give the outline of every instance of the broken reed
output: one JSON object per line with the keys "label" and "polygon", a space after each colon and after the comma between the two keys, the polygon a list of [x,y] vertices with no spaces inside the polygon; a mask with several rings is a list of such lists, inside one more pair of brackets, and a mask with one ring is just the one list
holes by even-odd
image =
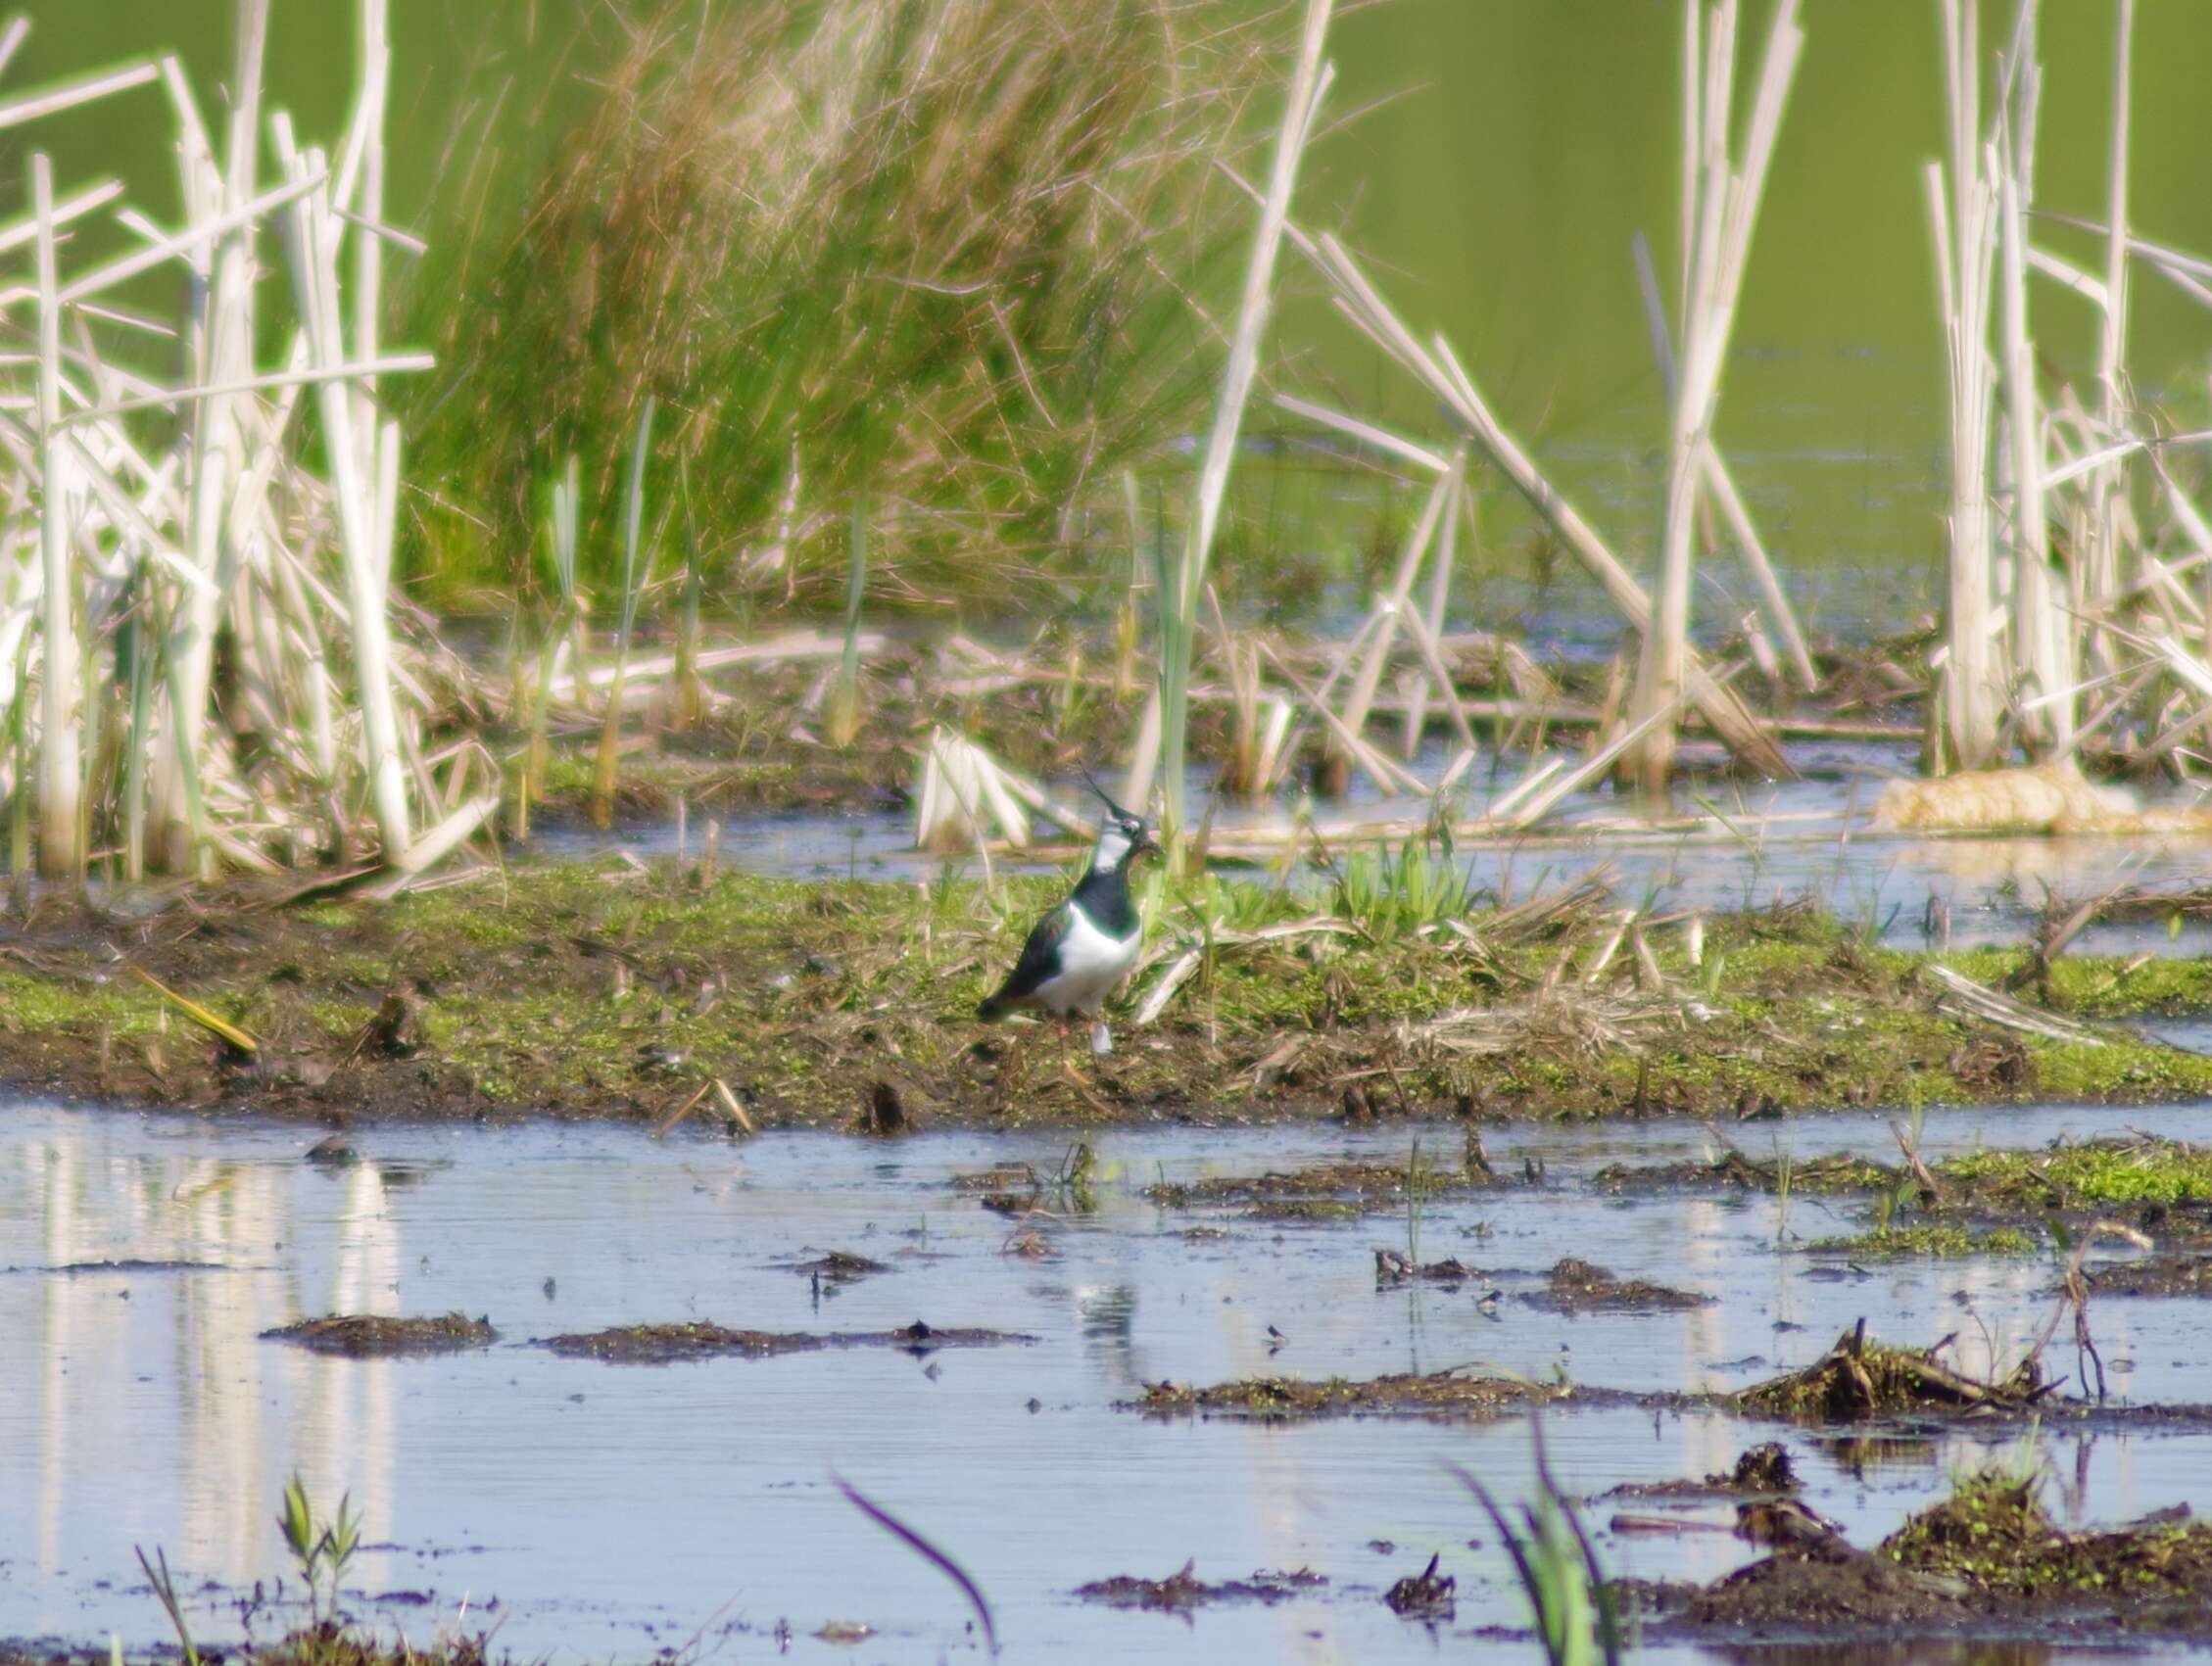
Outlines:
{"label": "broken reed", "polygon": [[1181,547],[1171,560],[1167,540],[1160,541],[1158,583],[1159,665],[1155,716],[1146,719],[1131,779],[1132,801],[1141,804],[1146,794],[1136,788],[1153,772],[1148,738],[1156,736],[1165,805],[1162,823],[1170,866],[1179,868],[1189,828],[1185,801],[1188,696],[1194,640],[1223,503],[1271,305],[1275,262],[1287,222],[1299,163],[1333,71],[1321,60],[1333,0],[1307,0],[1299,47],[1274,147],[1272,167],[1219,390]]}

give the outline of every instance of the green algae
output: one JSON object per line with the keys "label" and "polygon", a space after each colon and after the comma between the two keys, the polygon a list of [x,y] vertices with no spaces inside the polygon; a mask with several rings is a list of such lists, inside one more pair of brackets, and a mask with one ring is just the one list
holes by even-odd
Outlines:
{"label": "green algae", "polygon": [[2039,1152],[1986,1150],[1949,1158],[1935,1166],[1938,1178],[1969,1186],[1977,1197],[2026,1206],[2082,1202],[2105,1204],[2150,1203],[2167,1205],[2212,1201],[2212,1153],[2176,1142],[2135,1138],[2090,1142]]}
{"label": "green algae", "polygon": [[1807,1254],[1843,1257],[1855,1261],[1922,1259],[1966,1259],[1971,1257],[2021,1258],[2036,1255],[2042,1246],[2032,1232],[2016,1227],[2001,1227],[1980,1233],[1962,1225],[1946,1223],[1881,1227],[1861,1234],[1817,1240],[1803,1246]]}

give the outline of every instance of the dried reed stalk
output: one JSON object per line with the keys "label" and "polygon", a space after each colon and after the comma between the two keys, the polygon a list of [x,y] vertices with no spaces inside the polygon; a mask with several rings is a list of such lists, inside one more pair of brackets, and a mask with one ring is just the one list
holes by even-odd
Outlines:
{"label": "dried reed stalk", "polygon": [[[238,0],[226,127],[219,154],[175,60],[134,66],[0,107],[0,127],[159,82],[176,119],[184,227],[168,232],[122,204],[120,183],[58,195],[45,158],[33,164],[31,217],[0,232],[0,254],[27,252],[25,281],[0,284],[0,312],[36,303],[38,352],[0,364],[0,687],[20,743],[0,763],[0,790],[24,804],[37,779],[38,867],[54,878],[81,874],[90,845],[113,838],[127,874],[232,862],[260,869],[348,843],[356,805],[365,801],[389,862],[427,860],[411,841],[412,790],[441,821],[428,854],[466,835],[482,814],[465,789],[478,765],[468,748],[424,763],[405,717],[427,701],[428,656],[394,647],[389,577],[399,476],[398,431],[375,405],[375,377],[427,363],[422,355],[383,354],[376,335],[378,245],[412,241],[380,225],[386,0],[361,0],[364,70],[335,176],[317,151],[297,146],[281,114],[269,121],[284,180],[264,188],[259,167],[267,0]],[[261,226],[273,218],[283,235],[297,319],[275,369],[258,368]],[[132,252],[71,275],[56,228],[106,207],[139,240]],[[183,267],[182,308],[171,320],[116,309],[115,288],[168,262]],[[325,480],[305,467],[295,414],[312,406],[321,414]],[[347,227],[360,226],[349,285],[338,281]],[[132,362],[150,340],[174,383]],[[229,646],[219,711],[213,673],[218,640]],[[22,698],[28,681],[40,688],[35,723]],[[0,30],[0,67],[24,29]],[[355,697],[343,698],[335,679],[351,669]]]}
{"label": "dried reed stalk", "polygon": [[[1584,517],[1558,491],[1490,409],[1448,344],[1438,335],[1425,345],[1419,341],[1341,244],[1327,234],[1313,239],[1292,225],[1289,237],[1331,284],[1337,309],[1440,401],[1448,412],[1599,583],[1633,629],[1644,632],[1652,620],[1651,598]],[[1695,706],[1737,756],[1764,775],[1789,779],[1797,774],[1771,738],[1734,695],[1713,682],[1693,652],[1685,652],[1684,677]]]}
{"label": "dried reed stalk", "polygon": [[1160,738],[1165,805],[1163,831],[1171,864],[1178,863],[1188,823],[1184,798],[1188,685],[1194,635],[1224,498],[1271,304],[1276,259],[1286,224],[1299,165],[1332,73],[1321,60],[1333,0],[1307,0],[1299,48],[1276,139],[1259,225],[1248,263],[1228,356],[1201,465],[1184,546],[1173,572],[1162,571],[1160,587]]}
{"label": "dried reed stalk", "polygon": [[2070,581],[2064,567],[2052,564],[2044,478],[2042,403],[2038,391],[2028,294],[2029,251],[2024,220],[2034,202],[2034,165],[2042,72],[2035,57],[2038,0],[2021,0],[1999,78],[2007,93],[1996,123],[2001,369],[2005,408],[2008,547],[2013,576],[2011,608],[2012,657],[2024,681],[2013,705],[2020,736],[2038,757],[2062,755],[2072,747],[2076,733],[2074,626],[2068,615]]}
{"label": "dried reed stalk", "polygon": [[1797,0],[1782,0],[1770,26],[1739,165],[1731,159],[1729,142],[1737,20],[1736,0],[1720,0],[1711,10],[1701,79],[1697,65],[1700,19],[1706,0],[1685,0],[1684,169],[1693,175],[1683,186],[1680,235],[1688,255],[1678,329],[1680,353],[1675,371],[1669,472],[1660,544],[1660,575],[1655,613],[1645,635],[1628,721],[1644,733],[1637,746],[1623,755],[1623,773],[1651,794],[1665,790],[1676,745],[1675,723],[1659,715],[1679,710],[1688,679],[1688,630],[1695,518],[1719,393],[1720,376],[1757,210],[1803,35],[1797,19]]}
{"label": "dried reed stalk", "polygon": [[1950,491],[1948,578],[1945,649],[1930,713],[1926,762],[1933,772],[1985,769],[1996,755],[2005,684],[1996,649],[1988,471],[1991,451],[1993,371],[1988,348],[1991,278],[1996,239],[1997,192],[1985,160],[1980,120],[1979,0],[1943,0],[1942,12],[1948,119],[1946,160],[1927,164],[1925,182],[1936,254],[1939,299],[1945,325],[1949,413]]}

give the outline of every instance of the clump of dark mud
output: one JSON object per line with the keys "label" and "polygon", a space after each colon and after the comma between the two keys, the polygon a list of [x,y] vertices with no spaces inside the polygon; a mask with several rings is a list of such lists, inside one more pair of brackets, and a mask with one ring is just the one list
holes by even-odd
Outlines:
{"label": "clump of dark mud", "polygon": [[225,1264],[188,1260],[157,1260],[122,1258],[42,1265],[10,1266],[4,1270],[8,1273],[42,1273],[72,1277],[94,1274],[218,1271],[239,1270]]}
{"label": "clump of dark mud", "polygon": [[[1592,1186],[1609,1193],[1642,1194],[1720,1190],[1779,1193],[1783,1184],[1783,1166],[1762,1165],[1733,1148],[1712,1161],[1682,1161],[1644,1166],[1615,1164],[1600,1168],[1591,1178]],[[1790,1190],[1809,1192],[1872,1192],[1896,1186],[1899,1172],[1856,1156],[1833,1155],[1791,1164],[1787,1171]]]}
{"label": "clump of dark mud", "polygon": [[1936,1629],[1957,1624],[1972,1612],[1948,1581],[1910,1570],[1844,1545],[1820,1553],[1776,1554],[1748,1565],[1688,1595],[1679,1615],[1690,1627],[1756,1635],[1803,1633],[1854,1626],[1884,1629]]}
{"label": "clump of dark mud", "polygon": [[1787,1449],[1778,1443],[1765,1443],[1746,1450],[1730,1470],[1709,1474],[1702,1480],[1685,1478],[1650,1483],[1628,1483],[1599,1495],[1606,1498],[1706,1498],[1740,1495],[1783,1496],[1798,1491],[1801,1483]]}
{"label": "clump of dark mud", "polygon": [[1996,1606],[2121,1602],[2131,1607],[2188,1604],[2202,1625],[2205,1601],[2212,1598],[2212,1526],[2192,1520],[2186,1506],[2114,1529],[2069,1533],[2053,1523],[2039,1503],[2040,1479],[1988,1474],[1962,1482],[1949,1498],[1910,1520],[1877,1551],[1891,1561],[1961,1581],[1982,1605]]}
{"label": "clump of dark mud", "polygon": [[2212,1296],[2212,1258],[2174,1256],[2115,1263],[2085,1269],[2084,1275],[2092,1295],[2110,1297],[2168,1297]]}
{"label": "clump of dark mud", "polygon": [[1429,1282],[1454,1287],[1484,1276],[1480,1271],[1453,1258],[1433,1262],[1418,1264],[1404,1253],[1384,1246],[1374,1249],[1375,1280],[1377,1289],[1393,1288],[1410,1282]]}
{"label": "clump of dark mud", "polygon": [[1254,1176],[1213,1177],[1185,1182],[1161,1182],[1144,1189],[1144,1197],[1165,1208],[1234,1207],[1255,1218],[1291,1220],[1346,1218],[1406,1208],[1411,1198],[1447,1198],[1504,1183],[1485,1165],[1474,1159],[1471,1145],[1469,1162],[1456,1168],[1424,1162],[1401,1164],[1344,1161]]}
{"label": "clump of dark mud", "polygon": [[1190,1415],[1237,1417],[1263,1421],[1291,1421],[1342,1416],[1409,1414],[1489,1420],[1536,1404],[1554,1404],[1574,1397],[1575,1390],[1547,1388],[1522,1379],[1469,1376],[1443,1370],[1435,1373],[1390,1375],[1369,1380],[1252,1378],[1198,1388],[1164,1382],[1148,1385],[1141,1400],[1118,1403],[1116,1407],[1161,1417]]}
{"label": "clump of dark mud", "polygon": [[2212,1595],[2212,1527],[2191,1520],[2185,1506],[2113,1529],[2068,1532],[2052,1522],[2038,1502],[2039,1481],[2010,1475],[1986,1475],[1962,1480],[1951,1496],[1917,1515],[1872,1551],[1857,1549],[1831,1530],[1786,1537],[1776,1553],[1702,1588],[1638,1587],[1623,1591],[1665,1616],[1659,1633],[1709,1637],[1715,1630],[1743,1638],[1787,1638],[1817,1630],[1826,1642],[1886,1639],[1974,1625],[2066,1624],[2201,1636]]}
{"label": "clump of dark mud", "polygon": [[1041,1192],[1042,1182],[1035,1168],[1028,1163],[1019,1163],[979,1171],[955,1174],[951,1182],[955,1188],[968,1191],[1004,1192],[1018,1188],[1033,1192]]}
{"label": "clump of dark mud", "polygon": [[884,1332],[770,1332],[730,1328],[704,1321],[616,1327],[597,1332],[559,1335],[537,1344],[558,1355],[623,1363],[663,1364],[686,1360],[725,1357],[758,1358],[834,1349],[888,1348],[922,1354],[947,1348],[973,1348],[1035,1342],[1034,1336],[976,1328],[936,1328],[918,1320],[910,1326]]}
{"label": "clump of dark mud", "polygon": [[817,1278],[824,1284],[845,1284],[868,1276],[894,1270],[886,1263],[852,1253],[842,1251],[832,1251],[822,1257],[792,1264],[792,1271]]}
{"label": "clump of dark mud", "polygon": [[263,1339],[291,1343],[318,1353],[354,1357],[384,1357],[444,1353],[488,1347],[498,1340],[498,1333],[486,1318],[470,1319],[458,1311],[433,1317],[393,1317],[363,1314],[335,1314],[307,1319],[261,1333]]}
{"label": "clump of dark mud", "polygon": [[1187,1614],[1209,1603],[1253,1601],[1270,1604],[1312,1592],[1327,1583],[1324,1577],[1304,1569],[1287,1572],[1257,1571],[1250,1579],[1209,1584],[1194,1577],[1194,1557],[1171,1577],[1150,1580],[1125,1575],[1086,1584],[1074,1591],[1078,1598],[1113,1607]]}
{"label": "clump of dark mud", "polygon": [[1808,1367],[1751,1387],[1730,1398],[1739,1410],[1807,1421],[1848,1422],[1909,1411],[2012,1411],[2032,1407],[2057,1385],[2045,1382],[2032,1357],[2001,1382],[1982,1382],[1943,1364],[1935,1357],[1938,1349],[1916,1350],[1869,1341],[1862,1321]]}
{"label": "clump of dark mud", "polygon": [[1449,1622],[1455,1615],[1456,1578],[1439,1574],[1440,1553],[1433,1554],[1422,1573],[1404,1577],[1393,1584],[1384,1595],[1383,1602],[1402,1618],[1433,1622]]}
{"label": "clump of dark mud", "polygon": [[1619,1280],[1605,1269],[1571,1257],[1561,1260],[1551,1270],[1547,1289],[1522,1296],[1521,1300],[1544,1309],[1569,1314],[1591,1311],[1645,1311],[1689,1309],[1712,1305],[1713,1298],[1638,1280]]}

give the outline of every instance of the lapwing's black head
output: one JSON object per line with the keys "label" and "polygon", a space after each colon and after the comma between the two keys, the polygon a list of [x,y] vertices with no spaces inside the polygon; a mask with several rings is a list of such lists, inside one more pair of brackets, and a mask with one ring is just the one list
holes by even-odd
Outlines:
{"label": "lapwing's black head", "polygon": [[1110,873],[1122,870],[1130,860],[1142,855],[1159,853],[1160,847],[1153,838],[1143,819],[1120,806],[1086,773],[1085,780],[1105,806],[1106,813],[1091,863],[1092,872]]}

